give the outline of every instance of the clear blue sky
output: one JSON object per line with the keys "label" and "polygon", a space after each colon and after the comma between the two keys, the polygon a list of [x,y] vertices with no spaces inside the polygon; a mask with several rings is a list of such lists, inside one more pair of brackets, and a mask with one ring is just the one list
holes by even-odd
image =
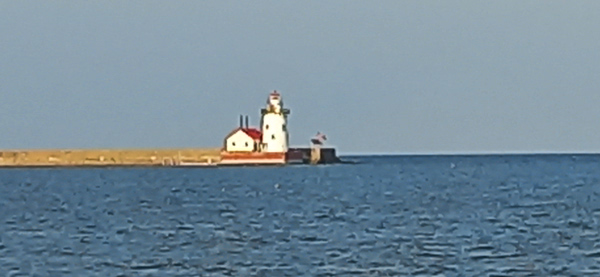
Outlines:
{"label": "clear blue sky", "polygon": [[600,152],[600,1],[215,1],[0,1],[0,148],[199,147],[220,146],[225,135],[238,125],[238,114],[248,114],[255,125],[270,89],[278,89],[292,112],[289,124],[292,145],[305,145],[317,130],[326,133],[341,153],[591,152]]}

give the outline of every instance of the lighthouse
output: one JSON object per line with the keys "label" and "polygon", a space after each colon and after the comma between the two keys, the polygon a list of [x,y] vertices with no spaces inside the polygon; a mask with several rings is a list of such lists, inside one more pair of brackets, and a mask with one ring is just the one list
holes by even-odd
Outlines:
{"label": "lighthouse", "polygon": [[[272,91],[268,96],[266,106],[260,110],[261,112],[260,124],[257,128],[249,127],[247,117],[245,126],[243,117],[240,117],[240,126],[225,137],[224,144],[221,153],[220,165],[275,165],[305,163],[320,163],[335,162],[339,161],[335,154],[335,149],[327,149],[319,147],[314,149],[308,148],[290,148],[287,122],[287,118],[290,113],[289,109],[284,108],[283,100],[280,93],[276,91]],[[321,144],[326,137],[318,133],[318,142]]]}
{"label": "lighthouse", "polygon": [[261,152],[272,153],[285,153],[288,151],[289,137],[287,129],[287,117],[290,113],[290,109],[284,109],[283,105],[283,101],[279,92],[273,91],[268,96],[266,108],[261,109],[261,121],[262,139]]}

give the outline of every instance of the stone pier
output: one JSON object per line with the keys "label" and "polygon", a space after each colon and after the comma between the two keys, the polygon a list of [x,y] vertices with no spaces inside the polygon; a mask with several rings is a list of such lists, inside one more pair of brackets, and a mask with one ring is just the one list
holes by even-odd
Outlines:
{"label": "stone pier", "polygon": [[75,149],[71,150],[67,149],[53,150],[0,150],[0,167],[66,167],[89,166],[202,166],[217,165],[220,161],[220,148],[183,148],[181,149]]}

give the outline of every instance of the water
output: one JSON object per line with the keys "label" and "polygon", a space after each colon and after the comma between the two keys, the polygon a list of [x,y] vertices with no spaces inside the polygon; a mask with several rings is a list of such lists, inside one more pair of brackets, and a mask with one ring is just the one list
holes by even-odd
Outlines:
{"label": "water", "polygon": [[361,164],[350,165],[222,168],[4,169],[0,171],[0,276],[350,276],[600,276],[600,186],[599,155],[533,155],[528,156],[420,156],[352,157]]}

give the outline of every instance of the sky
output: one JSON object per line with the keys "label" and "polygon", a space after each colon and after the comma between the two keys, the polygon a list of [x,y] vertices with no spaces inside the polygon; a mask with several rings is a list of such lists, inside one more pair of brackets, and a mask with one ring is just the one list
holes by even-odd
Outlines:
{"label": "sky", "polygon": [[0,1],[0,149],[57,148],[166,148],[222,146],[224,136],[238,125],[239,114],[249,115],[251,125],[259,125],[259,113],[270,91],[278,89],[291,113],[288,124],[291,145],[304,147],[318,130],[328,135],[328,144],[343,154],[392,154],[600,152],[600,1],[396,1]]}

